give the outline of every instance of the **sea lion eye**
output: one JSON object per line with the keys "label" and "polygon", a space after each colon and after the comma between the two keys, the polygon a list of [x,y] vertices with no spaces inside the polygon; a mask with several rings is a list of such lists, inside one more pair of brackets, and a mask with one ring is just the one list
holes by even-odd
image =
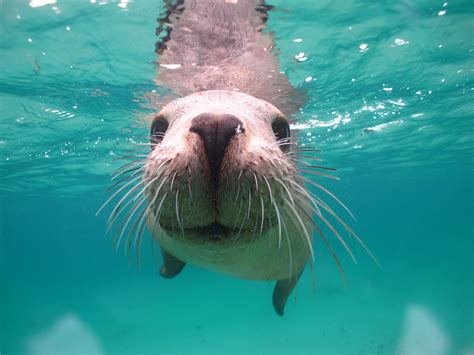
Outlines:
{"label": "sea lion eye", "polygon": [[272,129],[275,135],[278,144],[281,150],[285,153],[289,151],[290,133],[290,127],[288,122],[286,118],[278,115],[272,123]]}
{"label": "sea lion eye", "polygon": [[150,132],[150,141],[151,147],[152,149],[163,140],[165,134],[168,128],[169,124],[168,120],[162,115],[157,115],[154,119],[151,125]]}

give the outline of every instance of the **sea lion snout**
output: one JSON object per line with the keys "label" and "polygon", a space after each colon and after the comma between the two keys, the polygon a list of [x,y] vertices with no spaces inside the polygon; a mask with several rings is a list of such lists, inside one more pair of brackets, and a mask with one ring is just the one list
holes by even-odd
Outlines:
{"label": "sea lion snout", "polygon": [[219,172],[221,164],[226,152],[226,149],[230,140],[235,136],[243,133],[245,129],[241,120],[233,114],[209,112],[198,115],[192,119],[191,124],[190,131],[200,136],[204,144],[212,181],[216,183],[218,182]]}

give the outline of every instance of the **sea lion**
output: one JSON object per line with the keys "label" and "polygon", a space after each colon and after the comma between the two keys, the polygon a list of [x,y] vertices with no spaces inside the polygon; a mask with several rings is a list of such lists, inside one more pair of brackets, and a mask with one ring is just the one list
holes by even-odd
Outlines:
{"label": "sea lion", "polygon": [[[299,148],[292,143],[288,118],[302,104],[304,96],[291,86],[286,77],[279,72],[277,60],[272,52],[272,35],[263,32],[270,7],[259,1],[245,0],[187,0],[167,5],[167,11],[160,21],[158,33],[163,39],[158,42],[159,64],[157,83],[170,89],[168,101],[152,121],[150,136],[151,151],[144,159],[129,163],[117,171],[115,178],[122,177],[117,185],[123,184],[111,198],[125,193],[112,212],[109,223],[113,224],[124,209],[130,209],[119,229],[117,245],[129,229],[126,239],[128,247],[135,243],[139,253],[145,222],[162,251],[163,261],[160,274],[169,279],[180,273],[186,263],[247,279],[276,281],[272,303],[278,315],[283,315],[286,301],[313,252],[312,234],[315,229],[330,249],[336,261],[340,265],[327,240],[313,218],[329,227],[336,237],[347,247],[343,239],[325,215],[332,217],[354,236],[352,231],[325,202],[305,188],[305,180],[335,198],[325,187],[302,177],[301,171],[330,176],[319,171],[320,166],[299,160],[298,153],[310,154],[313,150]],[[300,162],[306,166],[304,170],[297,166]]]}
{"label": "sea lion", "polygon": [[283,311],[283,306],[291,290],[281,285],[285,284],[292,287],[311,254],[312,220],[301,178],[292,160],[288,158],[289,125],[286,119],[278,109],[267,102],[242,93],[224,90],[211,90],[196,93],[173,101],[162,109],[152,124],[152,135],[155,145],[145,164],[143,181],[150,211],[147,224],[162,248],[165,262],[160,273],[166,277],[175,276],[186,262],[213,270],[244,278],[263,280],[280,280],[274,295],[275,307],[280,315]]}

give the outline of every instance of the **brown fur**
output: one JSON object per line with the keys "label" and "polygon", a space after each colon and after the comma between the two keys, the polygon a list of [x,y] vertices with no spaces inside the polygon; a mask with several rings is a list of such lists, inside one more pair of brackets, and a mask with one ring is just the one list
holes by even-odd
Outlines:
{"label": "brown fur", "polygon": [[[274,45],[272,35],[264,32],[268,6],[263,5],[261,1],[243,0],[234,2],[222,0],[189,0],[172,12],[163,26],[164,31],[170,31],[166,42],[158,47],[160,54],[157,84],[171,89],[174,96],[182,97],[195,92],[206,90],[237,90],[268,102],[279,108],[287,117],[298,110],[304,100],[302,93],[293,88],[284,74],[280,73],[277,60],[274,54]],[[169,65],[181,65],[176,69],[169,69]]]}

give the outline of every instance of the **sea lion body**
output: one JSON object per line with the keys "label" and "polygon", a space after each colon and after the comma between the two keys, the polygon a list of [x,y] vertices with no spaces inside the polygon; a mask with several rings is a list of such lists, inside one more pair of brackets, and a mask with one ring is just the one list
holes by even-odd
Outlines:
{"label": "sea lion body", "polygon": [[157,83],[167,90],[155,102],[160,109],[150,126],[150,151],[143,160],[139,157],[117,169],[113,178],[119,180],[112,185],[117,189],[98,212],[116,197],[122,196],[112,211],[108,222],[109,228],[124,216],[115,240],[116,246],[124,239],[129,253],[136,246],[138,261],[145,224],[161,248],[163,259],[160,274],[167,279],[177,276],[187,263],[246,279],[276,281],[272,300],[276,314],[283,315],[286,302],[309,260],[313,258],[313,230],[322,239],[343,276],[344,272],[337,255],[321,227],[327,228],[355,262],[355,257],[339,230],[343,230],[361,245],[376,262],[375,258],[357,235],[319,195],[304,186],[309,185],[334,201],[353,217],[347,207],[332,193],[317,181],[303,177],[303,173],[316,177],[337,178],[326,171],[335,169],[319,165],[320,158],[313,156],[314,148],[297,146],[291,139],[289,118],[304,101],[304,95],[291,86],[287,78],[278,69],[278,63],[272,51],[273,45],[271,34],[263,32],[269,8],[260,1],[244,0],[179,0],[173,5],[166,1],[167,11],[161,20],[157,33],[161,38],[156,48],[159,55]]}
{"label": "sea lion body", "polygon": [[160,274],[168,278],[176,276],[187,263],[246,279],[277,281],[273,296],[274,308],[281,316],[288,297],[312,254],[312,212],[307,193],[291,152],[288,116],[296,111],[303,101],[302,95],[291,86],[286,76],[279,72],[277,60],[272,52],[273,40],[271,35],[263,32],[269,8],[259,1],[243,0],[187,0],[169,8],[158,32],[167,36],[156,46],[159,54],[157,84],[168,89],[170,94],[160,100],[165,105],[154,119],[151,126],[152,150],[144,166],[143,183],[148,206],[147,224],[154,238],[161,246],[164,263]]}

